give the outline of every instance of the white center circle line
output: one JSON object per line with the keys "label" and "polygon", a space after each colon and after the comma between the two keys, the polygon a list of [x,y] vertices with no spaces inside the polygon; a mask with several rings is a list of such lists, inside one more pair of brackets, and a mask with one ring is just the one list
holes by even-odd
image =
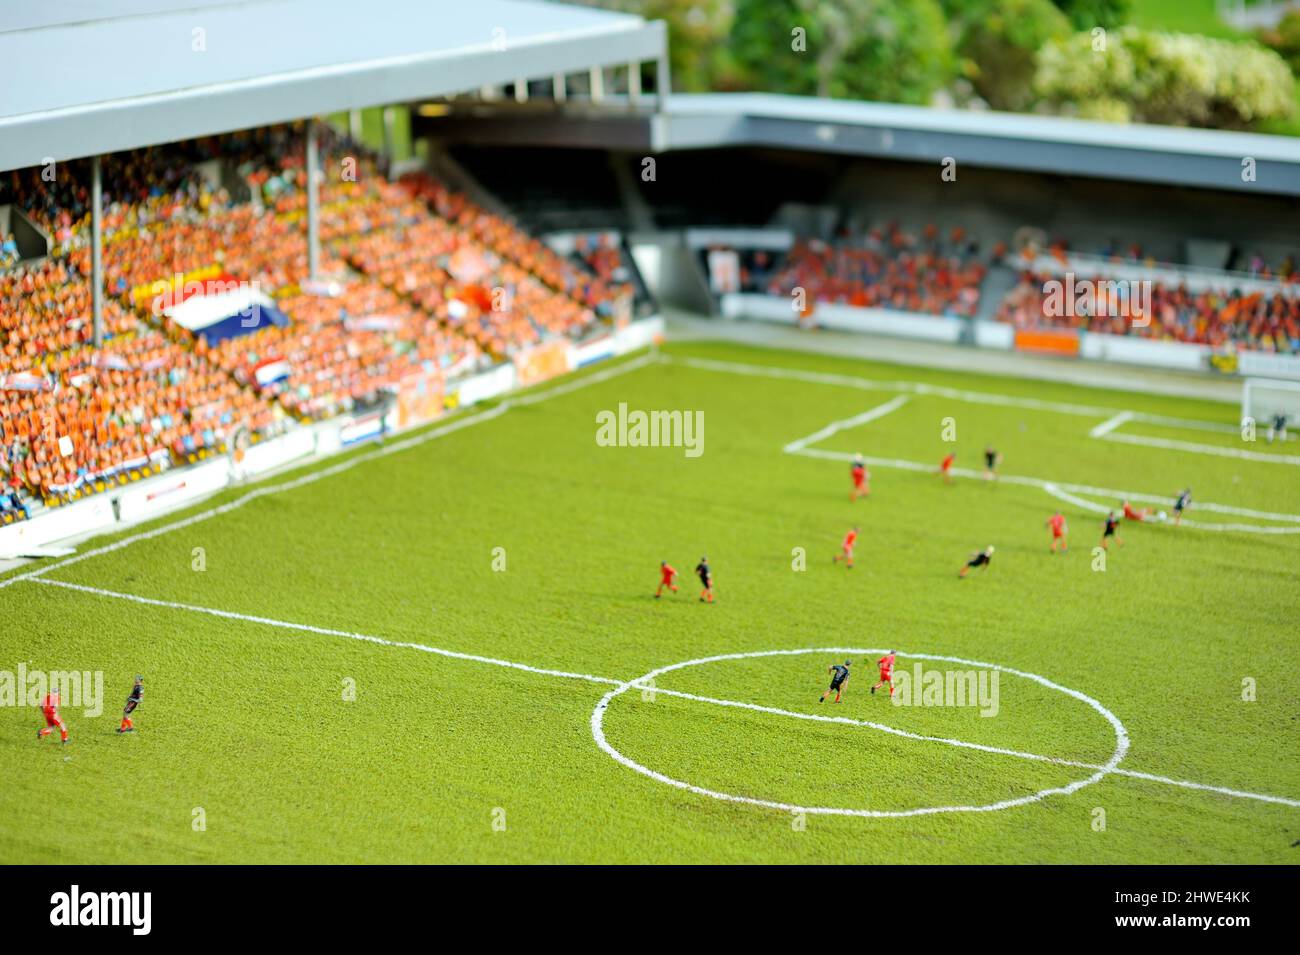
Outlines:
{"label": "white center circle line", "polygon": [[[838,647],[744,652],[705,657],[664,666],[614,688],[603,696],[593,710],[590,723],[593,738],[602,751],[621,764],[658,782],[714,799],[795,813],[880,818],[899,818],[942,813],[995,811],[1034,803],[1053,795],[1068,795],[1096,782],[1115,770],[1129,748],[1129,734],[1119,719],[1098,701],[1079,691],[1064,687],[1042,676],[1005,666],[943,655],[909,652],[902,655],[909,659],[949,662],[998,671],[1030,680],[1084,702],[1108,721],[1115,735],[1116,747],[1109,760],[1090,776],[1059,787],[1044,789],[1026,796],[986,804],[925,807],[902,810],[880,810],[801,805],[722,792],[678,780],[638,763],[612,746],[606,737],[603,724],[605,712],[612,700],[630,689],[658,690],[643,684],[665,673],[689,667],[734,660],[777,656],[863,654],[886,654],[887,650]],[[708,702],[714,701],[673,691],[657,691]],[[977,748],[997,752],[996,748],[965,744]],[[953,745],[963,745],[960,741],[936,740]],[[754,706],[749,708],[765,711],[770,709]]]}

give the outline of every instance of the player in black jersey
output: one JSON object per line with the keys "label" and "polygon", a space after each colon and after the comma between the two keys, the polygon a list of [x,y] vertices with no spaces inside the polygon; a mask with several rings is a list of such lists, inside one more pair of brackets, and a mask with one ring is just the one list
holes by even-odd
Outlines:
{"label": "player in black jersey", "polygon": [[974,553],[959,572],[959,578],[965,578],[971,569],[989,566],[994,552],[994,546],[990,545],[982,551]]}
{"label": "player in black jersey", "polygon": [[827,669],[831,676],[831,682],[828,690],[824,692],[818,702],[823,703],[832,691],[836,694],[834,703],[840,703],[844,685],[850,675],[849,668],[852,661],[846,660],[843,665],[832,665]]}
{"label": "player in black jersey", "polygon": [[124,707],[122,720],[117,732],[122,733],[134,732],[134,728],[131,715],[142,701],[143,693],[143,676],[137,675],[131,691]]}
{"label": "player in black jersey", "polygon": [[1287,430],[1288,416],[1284,413],[1277,413],[1273,417],[1270,427],[1267,433],[1267,441],[1270,445],[1275,437],[1280,438],[1284,442],[1287,438]]}
{"label": "player in black jersey", "polygon": [[1101,542],[1101,546],[1104,550],[1108,550],[1108,539],[1114,537],[1118,545],[1122,547],[1122,539],[1118,536],[1117,531],[1120,522],[1120,518],[1116,516],[1115,511],[1110,511],[1107,517]]}
{"label": "player in black jersey", "polygon": [[714,602],[714,596],[712,582],[711,570],[706,556],[702,556],[700,563],[695,567],[695,572],[700,581],[703,588],[702,594],[699,598],[701,602]]}
{"label": "player in black jersey", "polygon": [[1191,493],[1190,488],[1185,488],[1178,496],[1174,504],[1175,525],[1179,525],[1184,510],[1191,502]]}
{"label": "player in black jersey", "polygon": [[1001,455],[991,446],[987,446],[984,451],[985,465],[985,477],[987,481],[996,478],[996,468],[1001,460]]}

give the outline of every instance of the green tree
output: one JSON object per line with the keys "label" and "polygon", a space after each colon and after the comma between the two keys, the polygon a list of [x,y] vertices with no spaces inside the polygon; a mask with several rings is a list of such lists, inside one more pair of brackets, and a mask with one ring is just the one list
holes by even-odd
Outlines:
{"label": "green tree", "polygon": [[1294,73],[1300,74],[1300,9],[1289,11],[1275,26],[1260,31],[1259,40],[1274,50],[1287,61]]}
{"label": "green tree", "polygon": [[1038,50],[1049,40],[1065,38],[1072,33],[1070,20],[1049,0],[944,0],[956,51],[962,59],[961,70],[981,97],[994,109],[1018,111],[1030,107],[1035,99],[1033,83]]}
{"label": "green tree", "polygon": [[781,93],[925,104],[954,76],[954,60],[938,0],[837,0],[833,3],[816,0],[738,0],[730,38],[731,55],[738,77],[749,88]]}
{"label": "green tree", "polygon": [[735,0],[575,0],[584,5],[637,14],[648,20],[664,20],[669,30],[669,56],[672,84],[675,89],[688,92],[704,92],[726,85],[719,80],[726,70],[726,41],[731,28]]}
{"label": "green tree", "polygon": [[1034,86],[1044,99],[1061,109],[1085,117],[1167,124],[1246,129],[1257,122],[1289,118],[1294,108],[1295,82],[1283,58],[1251,41],[1231,41],[1195,35],[1145,31],[1130,27],[1111,33],[1103,50],[1098,50],[1089,32],[1047,43],[1039,54]]}
{"label": "green tree", "polygon": [[1054,4],[1066,15],[1076,30],[1089,31],[1096,27],[1107,29],[1117,28],[1127,21],[1131,6],[1130,0],[1053,0]]}

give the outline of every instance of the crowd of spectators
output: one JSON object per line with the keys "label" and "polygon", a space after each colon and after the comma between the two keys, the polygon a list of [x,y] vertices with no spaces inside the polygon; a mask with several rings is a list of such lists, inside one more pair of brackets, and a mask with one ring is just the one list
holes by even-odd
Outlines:
{"label": "crowd of spectators", "polygon": [[9,372],[0,396],[0,469],[10,490],[27,492],[51,504],[75,499],[84,493],[152,474],[173,461],[191,461],[224,447],[239,426],[270,432],[277,414],[268,403],[204,360],[199,354],[128,314],[114,335],[99,348],[80,342],[34,355],[23,372]]}
{"label": "crowd of spectators", "polygon": [[[318,420],[380,403],[410,375],[423,375],[441,382],[453,368],[466,366],[474,358],[474,348],[418,308],[407,303],[386,287],[367,280],[350,281],[334,295],[293,294],[276,303],[293,319],[287,327],[269,327],[248,336],[231,338],[211,346],[200,339],[195,351],[242,384],[264,396],[301,421]],[[284,374],[262,383],[257,380],[257,367],[283,361]]]}
{"label": "crowd of spectators", "polygon": [[[1209,345],[1217,350],[1245,349],[1288,354],[1300,354],[1300,296],[1282,287],[1270,293],[1225,287],[1194,291],[1185,285],[1149,282],[1150,314],[1146,315],[1134,304],[1120,302],[1092,307],[1091,300],[1106,302],[1096,295],[1063,310],[1054,298],[1052,282],[1061,280],[1056,274],[1024,270],[999,307],[998,319],[1022,329],[1048,327],[1069,328],[1097,333],[1137,335],[1158,340]],[[1107,277],[1089,278],[1097,289],[1106,289]],[[1129,289],[1128,283],[1118,282],[1120,289]]]}
{"label": "crowd of spectators", "polygon": [[[104,345],[94,348],[91,316],[88,163],[63,164],[52,177],[41,169],[13,172],[0,181],[0,201],[14,201],[54,237],[54,254],[37,265],[12,267],[6,241],[0,246],[0,365],[0,523],[28,514],[33,498],[54,505],[229,448],[243,432],[252,440],[284,430],[289,419],[316,420],[381,402],[407,382],[435,383],[516,353],[553,335],[576,336],[613,314],[623,286],[567,261],[515,226],[421,174],[390,184],[377,161],[336,136],[325,137],[321,207],[322,282],[308,282],[304,146],[301,127],[279,128],[114,157],[104,164]],[[179,326],[160,309],[156,283],[214,268],[273,295],[290,322],[215,342]],[[220,157],[239,172],[241,202],[195,170],[197,160]]]}
{"label": "crowd of spectators", "polygon": [[978,310],[981,284],[988,269],[979,256],[979,246],[959,229],[942,239],[934,226],[928,226],[919,237],[892,224],[872,230],[860,239],[845,239],[831,243],[813,239],[797,241],[776,273],[769,279],[766,292],[787,297],[797,288],[805,289],[810,304],[821,302],[893,309],[928,314],[971,318]]}
{"label": "crowd of spectators", "polygon": [[[81,271],[67,260],[47,259],[36,265],[25,266],[0,274],[0,374],[29,371],[48,353],[66,350],[91,341],[93,337],[91,287]],[[112,336],[135,326],[135,319],[119,302],[106,298],[104,308],[105,336]]]}

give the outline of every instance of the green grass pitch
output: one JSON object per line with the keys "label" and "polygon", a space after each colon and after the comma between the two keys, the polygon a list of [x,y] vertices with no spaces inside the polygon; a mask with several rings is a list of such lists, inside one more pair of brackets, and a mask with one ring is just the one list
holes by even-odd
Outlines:
{"label": "green grass pitch", "polygon": [[[0,862],[536,862],[1285,863],[1300,859],[1300,760],[1295,759],[1300,670],[1295,626],[1300,535],[1125,523],[1101,570],[1094,555],[1108,488],[1163,498],[1193,487],[1192,521],[1287,527],[1276,515],[1300,515],[1295,465],[1090,437],[1090,430],[1125,408],[1220,428],[1133,421],[1111,432],[1283,455],[1284,449],[1232,436],[1237,410],[1226,405],[703,343],[675,345],[623,372],[609,363],[573,377],[598,379],[384,455],[362,447],[356,466],[45,574],[44,579],[148,598],[151,604],[24,579],[0,590],[0,668],[103,670],[104,715],[63,708],[74,742],[35,741],[38,709],[0,707]],[[602,711],[607,742],[627,759],[692,787],[781,805],[893,812],[889,817],[804,813],[725,800],[667,784],[617,762],[593,741],[592,710],[615,685],[669,665],[716,655],[809,648],[892,648],[907,671],[921,654],[960,657],[1035,674],[1092,698],[1122,722],[1131,743],[1118,768],[1163,780],[1112,773],[1070,793],[1023,799],[1086,779],[1116,751],[1115,728],[1084,700],[1002,671],[996,717],[969,707],[901,707],[870,693],[872,659],[857,655],[843,704],[817,703],[837,653],[745,657],[662,673],[655,688],[789,712],[783,714],[631,688]],[[850,503],[847,463],[783,447],[905,393],[908,401],[874,420],[830,434],[806,450],[933,465],[955,447],[958,466],[978,470],[986,443],[1004,453],[999,482],[873,464],[871,498]],[[596,414],[619,406],[704,412],[704,453],[597,445]],[[134,673],[147,675],[135,736],[113,732]],[[1070,522],[1070,553],[1050,556],[1044,522],[1059,505]],[[702,605],[689,571],[704,553],[715,568],[717,604]],[[579,675],[549,675],[356,638],[413,644]],[[681,593],[652,600],[661,558],[683,572]],[[956,570],[973,550],[996,544],[993,566],[959,581]],[[856,568],[831,564],[843,533],[861,525]],[[142,529],[163,527],[249,493],[245,486]],[[1003,810],[902,815],[910,810],[1020,802]],[[1017,476],[1074,485],[1070,504]],[[916,737],[937,737],[1052,758],[1037,760]],[[263,481],[264,487],[337,466],[338,459]],[[912,735],[790,714],[875,722]],[[1041,402],[1092,406],[1097,412],[1065,413]],[[944,389],[1005,396],[989,404]],[[1274,516],[1199,509],[1206,502]]]}

